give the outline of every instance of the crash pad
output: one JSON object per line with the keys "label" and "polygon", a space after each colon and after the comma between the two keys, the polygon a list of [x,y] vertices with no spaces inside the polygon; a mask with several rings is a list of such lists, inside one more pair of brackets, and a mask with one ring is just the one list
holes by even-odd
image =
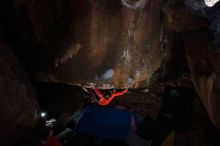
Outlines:
{"label": "crash pad", "polygon": [[124,140],[126,139],[131,128],[131,123],[133,112],[132,112],[127,109],[121,109],[110,107],[106,107],[94,105],[90,105],[84,110],[83,114],[77,123],[76,122],[75,130],[90,135],[97,137],[108,139],[115,139]]}

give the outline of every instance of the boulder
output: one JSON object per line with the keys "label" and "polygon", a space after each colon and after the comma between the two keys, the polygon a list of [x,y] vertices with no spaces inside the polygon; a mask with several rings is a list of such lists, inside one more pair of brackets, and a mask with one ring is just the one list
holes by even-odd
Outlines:
{"label": "boulder", "polygon": [[192,80],[198,95],[200,96],[201,100],[205,107],[208,113],[210,119],[216,127],[220,130],[220,119],[219,115],[220,109],[220,100],[219,95],[220,97],[220,79],[220,68],[219,57],[220,57],[218,52],[214,52],[207,49],[207,44],[209,41],[208,33],[200,31],[194,31],[196,32],[186,33],[184,39],[186,50],[185,49],[186,54],[186,58],[188,63],[188,67],[191,73]]}
{"label": "boulder", "polygon": [[0,67],[1,65],[0,74],[0,116],[1,114],[0,123],[1,126],[0,131],[0,137],[1,145],[8,146],[12,146],[20,140],[28,136],[30,131],[35,125],[36,121],[36,117],[38,106],[34,90],[33,90],[27,75],[22,66],[18,62],[10,51],[8,45],[1,41],[0,44]]}
{"label": "boulder", "polygon": [[29,68],[35,80],[40,81],[59,82],[69,84],[95,84],[101,88],[108,88],[112,87],[123,88],[127,87],[138,88],[149,86],[149,80],[152,75],[159,67],[161,63],[160,36],[160,0],[148,1],[150,0],[137,0],[133,1],[129,0],[82,0],[78,1],[44,0],[34,1],[28,0],[26,1],[14,1],[14,8],[17,20],[22,32],[24,29],[32,33],[22,34],[30,40],[22,39],[31,44],[30,50],[24,50],[30,52],[28,59]]}
{"label": "boulder", "polygon": [[208,23],[208,21],[204,18],[197,15],[189,8],[184,2],[184,1],[173,0],[163,7],[163,25],[171,30],[181,32],[196,30],[198,30],[206,27]]}

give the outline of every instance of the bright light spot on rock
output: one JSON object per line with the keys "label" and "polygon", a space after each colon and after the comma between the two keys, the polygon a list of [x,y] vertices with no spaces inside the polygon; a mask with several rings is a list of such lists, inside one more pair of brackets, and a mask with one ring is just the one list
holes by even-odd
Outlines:
{"label": "bright light spot on rock", "polygon": [[128,0],[121,0],[122,4],[128,8],[133,9],[140,9],[144,8],[145,5],[147,0],[140,0],[136,1]]}
{"label": "bright light spot on rock", "polygon": [[122,56],[120,57],[124,58],[126,63],[129,63],[131,60],[131,56],[129,50],[124,50]]}
{"label": "bright light spot on rock", "polygon": [[134,77],[137,78],[140,76],[140,71],[138,69],[135,73]]}
{"label": "bright light spot on rock", "polygon": [[47,116],[47,113],[45,112],[41,112],[40,115],[43,119],[44,118]]}
{"label": "bright light spot on rock", "polygon": [[149,90],[150,89],[146,89],[142,90],[142,92],[148,92]]}
{"label": "bright light spot on rock", "polygon": [[206,5],[209,7],[211,7],[215,5],[219,0],[204,0]]}
{"label": "bright light spot on rock", "polygon": [[107,70],[104,74],[102,78],[105,79],[111,79],[114,73],[114,70],[112,69],[108,69],[110,70]]}

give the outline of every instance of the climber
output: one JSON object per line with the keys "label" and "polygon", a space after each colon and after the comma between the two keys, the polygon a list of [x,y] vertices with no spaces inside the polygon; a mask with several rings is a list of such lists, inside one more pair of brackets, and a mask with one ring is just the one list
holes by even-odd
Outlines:
{"label": "climber", "polygon": [[62,145],[60,141],[55,135],[54,137],[54,131],[51,129],[48,128],[44,129],[40,136],[40,142],[39,146],[62,146]]}
{"label": "climber", "polygon": [[99,89],[95,87],[94,89],[96,94],[97,94],[99,98],[100,98],[98,102],[99,104],[104,106],[109,104],[116,96],[120,96],[126,93],[128,90],[126,89],[120,91],[112,90],[114,91],[110,90],[107,90],[103,92],[99,90]]}

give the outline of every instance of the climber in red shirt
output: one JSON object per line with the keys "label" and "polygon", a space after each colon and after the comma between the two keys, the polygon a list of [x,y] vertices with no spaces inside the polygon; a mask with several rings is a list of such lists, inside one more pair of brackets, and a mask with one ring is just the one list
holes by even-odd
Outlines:
{"label": "climber in red shirt", "polygon": [[109,91],[105,91],[103,92],[98,89],[99,88],[94,88],[95,92],[99,97],[100,98],[98,104],[99,102],[99,104],[104,106],[109,104],[116,96],[120,96],[126,93],[128,90],[126,89],[120,91],[116,91],[112,90],[114,91],[107,90]]}

